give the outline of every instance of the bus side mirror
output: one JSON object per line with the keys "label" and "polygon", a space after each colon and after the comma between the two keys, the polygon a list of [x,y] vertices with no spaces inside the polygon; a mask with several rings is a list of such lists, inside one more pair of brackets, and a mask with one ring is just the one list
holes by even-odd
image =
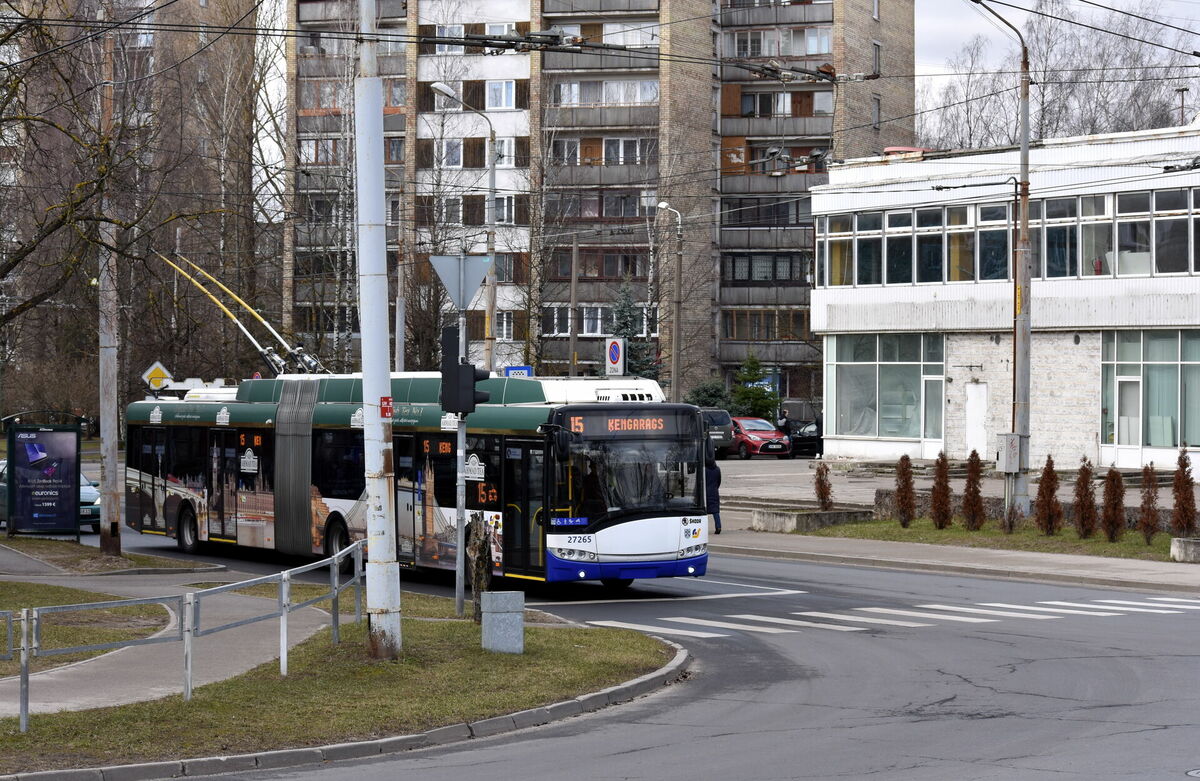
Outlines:
{"label": "bus side mirror", "polygon": [[571,437],[570,433],[563,429],[559,429],[553,436],[554,447],[556,456],[561,460],[566,460],[569,456]]}

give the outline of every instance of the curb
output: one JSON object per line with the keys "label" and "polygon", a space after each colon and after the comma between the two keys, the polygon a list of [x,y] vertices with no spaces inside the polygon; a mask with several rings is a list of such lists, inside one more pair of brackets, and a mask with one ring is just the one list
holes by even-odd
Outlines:
{"label": "curb", "polygon": [[927,561],[793,551],[785,551],[738,546],[715,545],[709,544],[710,553],[808,561],[816,563],[873,567],[899,570],[959,574],[1008,580],[1061,583],[1192,594],[1196,591],[1194,586],[1170,584],[1159,581],[1150,581],[1071,574],[1061,574],[1047,571],[1033,572],[986,566],[951,564]]}
{"label": "curb", "polygon": [[411,735],[396,736],[373,740],[333,744],[324,746],[266,751],[249,754],[90,768],[44,771],[0,776],[0,781],[147,781],[185,776],[199,776],[250,770],[284,768],[323,764],[330,761],[388,755],[415,749],[451,744],[474,738],[483,738],[550,723],[632,700],[677,682],[692,662],[690,651],[664,638],[656,638],[676,650],[673,659],[657,670],[621,684],[557,703],[473,722],[450,725]]}
{"label": "curb", "polygon": [[229,566],[222,564],[208,564],[203,566],[189,567],[145,567],[95,573],[66,573],[75,575],[88,576],[137,575],[170,574],[178,573],[183,574],[227,571]]}

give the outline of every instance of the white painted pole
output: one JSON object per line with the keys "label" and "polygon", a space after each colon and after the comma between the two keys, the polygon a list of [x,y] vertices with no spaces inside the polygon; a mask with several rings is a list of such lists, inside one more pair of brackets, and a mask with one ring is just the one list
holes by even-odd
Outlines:
{"label": "white painted pole", "polygon": [[376,58],[375,25],[375,0],[359,0],[360,29],[359,68],[354,87],[354,106],[358,284],[363,390],[364,433],[368,554],[366,569],[370,654],[376,658],[397,658],[401,645],[399,565],[396,556],[391,443],[391,420],[382,420],[381,399],[392,395],[389,369],[388,280],[386,265],[386,224],[383,154],[383,91]]}

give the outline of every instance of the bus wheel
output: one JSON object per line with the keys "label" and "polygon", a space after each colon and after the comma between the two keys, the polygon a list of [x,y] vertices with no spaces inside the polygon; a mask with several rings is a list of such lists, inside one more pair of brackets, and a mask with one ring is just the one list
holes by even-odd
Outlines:
{"label": "bus wheel", "polygon": [[[325,557],[331,557],[350,546],[350,537],[345,523],[339,519],[335,518],[327,522],[325,536]],[[353,570],[353,558],[348,556],[342,560],[339,571],[344,574],[350,574]]]}
{"label": "bus wheel", "polygon": [[630,587],[633,582],[633,578],[602,578],[601,583],[605,588],[614,591],[622,591]]}
{"label": "bus wheel", "polygon": [[177,546],[182,552],[190,554],[195,553],[198,548],[198,541],[196,517],[194,511],[189,507],[185,507],[180,514],[177,532]]}

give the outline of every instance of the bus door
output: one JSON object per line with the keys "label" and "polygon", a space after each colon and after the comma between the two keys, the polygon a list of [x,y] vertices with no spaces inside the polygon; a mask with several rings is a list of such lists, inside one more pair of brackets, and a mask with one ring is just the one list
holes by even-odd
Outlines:
{"label": "bus door", "polygon": [[238,444],[238,431],[224,429],[210,430],[209,441],[208,525],[206,539],[225,542],[237,542],[236,518],[238,497],[237,484],[239,473]]}
{"label": "bus door", "polygon": [[504,443],[504,451],[502,479],[503,515],[502,544],[503,554],[503,569],[505,574],[544,574],[545,561],[543,527],[546,519],[543,511],[544,489],[545,443],[540,440],[520,440],[507,438]]}
{"label": "bus door", "polygon": [[393,444],[396,496],[397,542],[397,559],[401,566],[414,566],[416,553],[416,487],[415,440],[412,435],[396,435]]}
{"label": "bus door", "polygon": [[143,427],[140,432],[137,467],[140,486],[138,494],[140,522],[139,530],[153,531],[164,534],[169,532],[164,508],[166,497],[166,489],[163,468],[165,453],[166,433],[164,428]]}

